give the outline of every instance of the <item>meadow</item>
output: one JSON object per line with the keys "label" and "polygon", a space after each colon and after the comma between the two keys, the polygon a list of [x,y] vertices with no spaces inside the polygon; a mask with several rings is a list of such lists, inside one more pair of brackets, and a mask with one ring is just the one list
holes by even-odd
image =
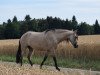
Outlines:
{"label": "meadow", "polygon": [[[70,58],[80,58],[95,59],[93,60],[97,59],[100,60],[100,35],[88,35],[84,36],[79,36],[78,42],[79,46],[78,49],[76,48],[77,49],[73,48],[73,46],[69,43],[63,42],[59,44],[57,50],[56,49],[57,53],[57,56],[65,57]],[[0,40],[0,55],[15,55],[18,48],[18,45],[19,39],[10,39],[8,40]],[[40,51],[36,51],[35,49],[35,55],[44,55],[44,52]],[[27,49],[25,53],[27,53],[28,50]]]}
{"label": "meadow", "polygon": [[[91,68],[92,70],[96,70],[100,71],[100,35],[86,35],[84,36],[79,36],[78,42],[79,46],[79,48],[77,49],[73,48],[73,46],[69,43],[63,42],[58,45],[57,52],[57,57],[58,63],[60,67],[75,68],[89,69],[88,70]],[[8,40],[0,40],[0,60],[2,61],[6,61],[15,62],[15,56],[17,51],[18,45],[18,43],[19,39],[10,39]],[[32,61],[36,64],[40,64],[43,59],[44,53],[44,52],[39,51],[35,51],[34,55],[32,59]],[[45,65],[53,65],[53,61],[51,59],[53,58],[48,57],[50,58],[46,61]],[[27,52],[29,50],[26,50],[24,60],[25,64],[26,63],[28,62],[26,58]]]}

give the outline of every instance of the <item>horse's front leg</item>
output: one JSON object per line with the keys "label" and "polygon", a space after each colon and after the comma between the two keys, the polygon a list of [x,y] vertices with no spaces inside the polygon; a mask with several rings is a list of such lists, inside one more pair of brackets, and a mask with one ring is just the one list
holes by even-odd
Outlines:
{"label": "horse's front leg", "polygon": [[53,61],[54,59],[55,66],[58,71],[60,71],[59,67],[58,69],[57,61],[55,56],[53,56]]}
{"label": "horse's front leg", "polygon": [[56,57],[56,51],[55,50],[51,51],[53,52],[52,55],[55,65],[56,68],[59,72],[60,70],[58,67]]}
{"label": "horse's front leg", "polygon": [[42,69],[42,66],[46,60],[48,56],[48,51],[45,55],[43,60],[40,66],[40,69]]}

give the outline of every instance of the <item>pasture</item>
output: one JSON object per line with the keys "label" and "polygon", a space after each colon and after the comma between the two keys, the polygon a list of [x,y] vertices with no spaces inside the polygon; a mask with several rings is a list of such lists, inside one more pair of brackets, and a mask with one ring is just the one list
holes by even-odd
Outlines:
{"label": "pasture", "polygon": [[[90,59],[94,60],[92,59],[96,60],[100,60],[100,35],[89,35],[85,36],[79,36],[78,45],[79,43],[79,48],[78,49],[76,48],[77,49],[73,48],[73,46],[69,43],[63,42],[58,45],[57,52],[57,56],[65,57],[70,58],[78,58],[76,59],[82,58]],[[11,39],[7,40],[0,40],[0,55],[15,55],[18,47],[18,44],[19,40],[17,39]],[[45,52],[41,51],[36,51],[35,49],[35,55],[39,56],[44,55],[43,53]],[[26,55],[27,53],[27,49],[25,53]]]}
{"label": "pasture", "polygon": [[[94,70],[100,71],[100,35],[87,35],[85,36],[79,36],[78,42],[79,48],[77,49],[73,48],[73,46],[69,43],[63,42],[58,45],[57,52],[57,56],[58,64],[60,67],[73,68],[83,69]],[[19,39],[10,39],[8,40],[0,40],[0,61],[6,61],[15,62],[15,57],[18,46],[18,43]],[[35,53],[32,59],[33,63],[38,64],[40,64],[42,62],[44,54],[44,52],[38,51],[35,50]],[[52,60],[51,59],[50,57],[46,62],[45,65],[49,65],[52,66],[53,64]],[[27,65],[25,63],[28,63],[27,58],[26,60],[27,51],[26,49],[24,61],[25,62],[23,65]],[[66,74],[69,75],[89,75],[90,71],[89,73],[89,70],[87,74]],[[18,69],[18,65],[16,63],[17,67],[17,70],[21,69],[19,70],[23,71],[22,70],[23,68],[19,68]],[[29,66],[28,64],[28,67],[25,68],[24,66],[24,69],[24,70],[28,70]],[[38,71],[45,73],[43,72],[47,73],[45,71],[41,70]],[[0,65],[5,64],[3,63],[4,62],[0,63]],[[53,75],[55,74],[52,74],[52,70],[50,75]],[[59,72],[60,75],[65,75],[62,73],[60,74]],[[43,75],[41,74],[35,74],[38,75]],[[10,65],[8,68],[11,66],[12,66],[14,65]],[[16,70],[13,72],[17,72]],[[31,68],[29,71],[32,70]],[[22,73],[24,72],[20,72]],[[93,75],[95,75],[94,73]],[[98,73],[97,75],[99,75]]]}

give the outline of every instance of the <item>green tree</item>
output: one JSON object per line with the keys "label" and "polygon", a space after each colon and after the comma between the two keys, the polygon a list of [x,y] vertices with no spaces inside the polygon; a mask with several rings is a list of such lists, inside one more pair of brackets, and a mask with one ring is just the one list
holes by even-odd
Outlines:
{"label": "green tree", "polygon": [[12,23],[10,19],[9,18],[7,25],[5,27],[5,38],[8,39],[14,38],[14,28]]}
{"label": "green tree", "polygon": [[31,19],[32,23],[32,27],[30,27],[34,30],[32,31],[38,31],[38,21],[34,18],[32,21]]}
{"label": "green tree", "polygon": [[67,19],[66,18],[64,26],[66,30],[67,29],[72,30],[73,28],[72,23],[71,25],[71,21],[70,21]]}
{"label": "green tree", "polygon": [[12,22],[16,22],[17,24],[18,21],[16,16],[15,15]]}
{"label": "green tree", "polygon": [[8,21],[7,25],[5,27],[5,38],[8,39],[14,39],[19,37],[19,25],[17,21],[17,19],[18,18],[14,17],[12,23],[10,19]]}
{"label": "green tree", "polygon": [[24,20],[26,20],[22,22],[20,28],[20,35],[21,35],[30,30],[31,30],[32,26],[31,28],[31,23],[30,19],[31,21],[30,15],[26,15]]}
{"label": "green tree", "polygon": [[26,15],[25,17],[25,21],[30,21],[31,20],[30,15]]}
{"label": "green tree", "polygon": [[85,22],[81,22],[83,23],[79,24],[78,29],[79,35],[90,35],[91,33],[90,27],[91,29],[90,25]]}
{"label": "green tree", "polygon": [[5,27],[2,25],[0,25],[0,39],[4,39],[5,38],[4,33]]}
{"label": "green tree", "polygon": [[28,24],[27,26],[26,22],[23,21],[21,24],[20,29],[20,35],[21,35],[28,31]]}
{"label": "green tree", "polygon": [[40,19],[38,23],[37,30],[39,31],[43,31],[47,29],[48,29],[48,23],[46,19]]}
{"label": "green tree", "polygon": [[94,30],[94,34],[100,34],[100,27],[98,21],[99,20],[96,20],[94,26],[93,24]]}
{"label": "green tree", "polygon": [[72,20],[67,20],[69,19],[63,20],[57,17],[52,18],[54,17],[50,16],[46,16],[48,17],[45,19],[41,18],[43,19],[31,19],[30,15],[26,15],[24,21],[18,21],[16,16],[14,16],[14,19],[13,17],[12,22],[11,22],[10,18],[6,24],[5,21],[2,25],[1,27],[0,25],[0,38],[9,38],[7,39],[14,38],[18,38],[23,34],[28,31],[43,31],[47,29],[51,29],[60,28],[72,30],[72,29],[76,30],[74,29],[78,29],[80,35],[93,34],[93,33],[98,34],[100,34],[100,27],[97,19],[95,23],[93,26],[92,26],[88,24],[85,22],[83,22],[79,24],[78,23],[75,16],[72,17]]}
{"label": "green tree", "polygon": [[28,31],[33,31],[33,23],[31,19],[30,15],[26,15],[25,20],[25,24],[27,25],[28,29]]}
{"label": "green tree", "polygon": [[48,29],[52,29],[53,27],[53,20],[52,16],[49,17],[48,15],[46,19],[48,23]]}
{"label": "green tree", "polygon": [[78,23],[75,16],[73,16],[72,19],[72,25],[71,25],[75,31],[77,29]]}
{"label": "green tree", "polygon": [[63,21],[59,18],[55,17],[53,20],[53,28],[55,28],[59,29],[60,28],[64,28],[62,27],[63,25]]}
{"label": "green tree", "polygon": [[20,29],[19,31],[20,26],[18,25],[20,25],[18,21],[16,16],[15,15],[12,21],[13,26],[13,30],[14,38],[19,38],[20,36]]}
{"label": "green tree", "polygon": [[53,29],[58,28],[56,29],[61,28],[65,28],[63,27],[64,25],[64,20],[63,22],[60,18],[54,17],[56,18],[53,18],[50,16],[51,17],[47,16],[47,19],[46,19],[48,23],[48,29]]}

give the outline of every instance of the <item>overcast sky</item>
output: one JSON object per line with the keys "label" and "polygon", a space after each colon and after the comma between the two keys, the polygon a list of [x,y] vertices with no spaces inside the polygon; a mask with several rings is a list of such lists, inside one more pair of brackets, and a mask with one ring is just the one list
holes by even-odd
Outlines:
{"label": "overcast sky", "polygon": [[94,24],[96,19],[100,22],[100,0],[0,0],[0,23],[5,22],[7,22],[8,19],[12,19],[15,16],[17,16],[18,20],[23,20],[26,15],[28,14],[32,17],[30,18],[46,18],[48,16],[58,17],[62,19],[64,19],[69,18],[67,19],[71,20],[73,15],[75,15],[78,22],[80,23],[81,21],[85,22],[84,21],[88,23],[89,24]]}

